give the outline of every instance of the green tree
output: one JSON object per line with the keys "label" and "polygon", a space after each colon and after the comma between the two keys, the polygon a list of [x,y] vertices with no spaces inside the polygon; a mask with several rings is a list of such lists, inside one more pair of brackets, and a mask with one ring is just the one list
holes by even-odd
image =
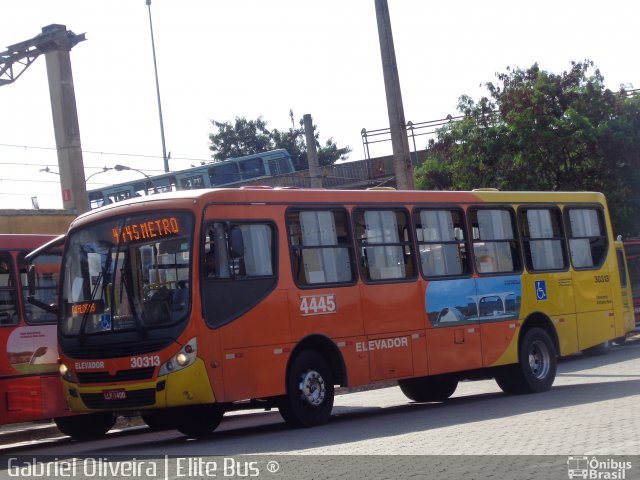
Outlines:
{"label": "green tree", "polygon": [[254,154],[273,149],[273,145],[271,134],[266,127],[267,124],[260,115],[256,120],[249,120],[237,117],[233,123],[212,121],[213,125],[218,129],[218,133],[208,135],[211,143],[209,148],[213,151],[212,158],[216,161],[221,161],[230,158]]}
{"label": "green tree", "polygon": [[[297,128],[293,113],[290,109],[291,127],[287,130],[267,130],[267,124],[260,115],[255,121],[237,117],[234,122],[212,122],[219,132],[208,135],[211,143],[209,148],[213,151],[212,158],[218,162],[228,158],[252,154],[280,148],[286,149],[292,157],[296,170],[308,169],[306,138],[302,118],[298,122]],[[317,126],[313,125],[314,135],[319,162],[321,166],[331,165],[338,160],[346,160],[352,149],[348,147],[339,148],[331,137],[321,146]]]}
{"label": "green tree", "polygon": [[440,129],[435,140],[429,141],[427,159],[416,171],[416,185],[422,189],[469,189],[481,187],[494,187],[504,190],[548,190],[563,191],[589,190],[604,192],[611,208],[615,232],[625,235],[638,235],[640,231],[639,201],[640,195],[640,97],[627,95],[625,91],[614,92],[604,87],[603,77],[591,61],[571,62],[571,69],[558,75],[541,70],[536,64],[525,70],[517,68],[497,75],[498,83],[486,83],[489,95],[476,102],[467,96],[460,97],[458,106],[463,118]]}

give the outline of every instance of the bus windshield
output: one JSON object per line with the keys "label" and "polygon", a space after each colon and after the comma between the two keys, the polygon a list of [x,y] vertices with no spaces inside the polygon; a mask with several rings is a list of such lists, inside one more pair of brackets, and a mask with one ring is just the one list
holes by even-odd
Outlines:
{"label": "bus windshield", "polygon": [[193,219],[186,213],[164,213],[144,214],[119,218],[81,228],[70,233],[63,261],[63,285],[60,318],[60,331],[62,335],[83,337],[89,335],[164,327],[186,320],[190,301],[190,250],[192,242]]}

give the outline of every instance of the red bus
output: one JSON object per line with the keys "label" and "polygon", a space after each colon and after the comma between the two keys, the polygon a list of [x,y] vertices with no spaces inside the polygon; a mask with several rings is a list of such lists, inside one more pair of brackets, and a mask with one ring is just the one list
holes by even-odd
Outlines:
{"label": "red bus", "polygon": [[627,263],[628,271],[631,283],[635,321],[636,329],[640,327],[640,239],[631,239],[622,241],[623,242]]}
{"label": "red bus", "polygon": [[[79,439],[83,436],[79,426],[78,416],[73,416],[64,396],[58,370],[58,356],[56,330],[57,317],[56,308],[63,238],[54,235],[34,234],[0,234],[0,346],[4,354],[0,354],[0,425],[53,419],[60,430],[66,434],[71,427]],[[27,254],[44,246],[45,253],[26,259]]]}
{"label": "red bus", "polygon": [[[145,421],[165,423],[193,437],[214,431],[226,411],[242,408],[276,408],[291,426],[308,427],[326,423],[332,411],[335,385],[351,387],[396,379],[406,397],[415,402],[446,401],[462,379],[494,378],[506,394],[542,392],[552,388],[558,356],[573,354],[625,335],[632,323],[629,297],[622,295],[624,271],[619,264],[606,201],[602,194],[590,192],[511,192],[343,191],[258,188],[180,191],[125,201],[87,212],[72,222],[66,238],[61,271],[58,334],[60,372],[69,405],[74,411],[107,414],[140,411]],[[92,425],[94,435],[106,432],[106,422]]]}
{"label": "red bus", "polygon": [[[4,353],[0,358],[0,425],[61,417],[70,413],[66,405],[57,371],[56,315],[27,301],[27,280],[28,266],[23,257],[30,251],[54,239],[54,235],[1,234],[0,239],[0,344]],[[37,284],[35,290],[35,298],[48,305],[56,302],[61,252],[61,248],[39,259],[35,268]]]}

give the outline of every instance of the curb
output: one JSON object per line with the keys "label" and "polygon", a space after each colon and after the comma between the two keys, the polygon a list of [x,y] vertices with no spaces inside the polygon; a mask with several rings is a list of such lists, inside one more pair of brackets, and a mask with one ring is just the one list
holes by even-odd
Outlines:
{"label": "curb", "polygon": [[[0,450],[5,446],[19,443],[58,438],[69,438],[58,429],[54,422],[44,424],[34,423],[25,423],[12,425],[5,429],[0,429]],[[125,429],[136,426],[146,425],[139,416],[132,417],[119,417],[112,429],[117,430]]]}
{"label": "curb", "polygon": [[3,446],[17,443],[60,437],[64,436],[58,429],[55,424],[42,425],[32,424],[22,424],[22,429],[12,429],[18,426],[13,425],[11,430],[0,431],[0,450]]}

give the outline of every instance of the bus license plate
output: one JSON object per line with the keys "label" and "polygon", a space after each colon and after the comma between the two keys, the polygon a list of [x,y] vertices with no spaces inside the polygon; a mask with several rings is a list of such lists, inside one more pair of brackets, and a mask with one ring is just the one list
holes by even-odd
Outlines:
{"label": "bus license plate", "polygon": [[126,391],[123,389],[117,389],[113,390],[103,390],[103,397],[105,401],[125,400],[126,398]]}

